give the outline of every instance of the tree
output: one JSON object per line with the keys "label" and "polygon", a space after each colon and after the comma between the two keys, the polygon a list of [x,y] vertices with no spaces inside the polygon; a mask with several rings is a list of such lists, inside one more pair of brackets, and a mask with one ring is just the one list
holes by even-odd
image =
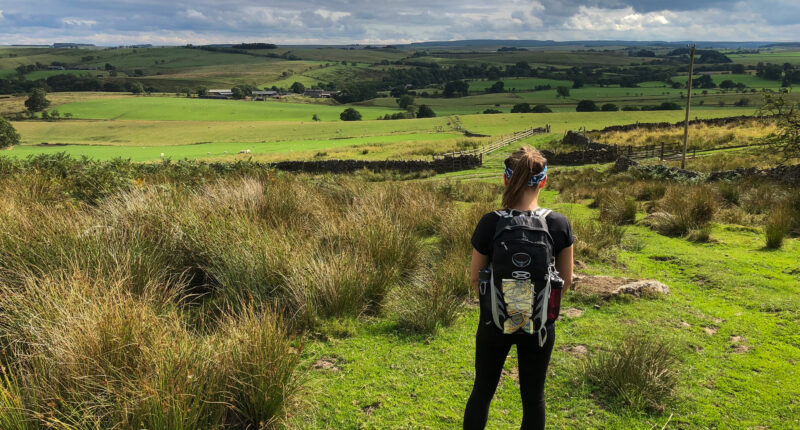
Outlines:
{"label": "tree", "polygon": [[606,103],[601,106],[601,111],[618,111],[619,109],[617,105],[610,103]]}
{"label": "tree", "polygon": [[490,87],[487,90],[488,93],[501,93],[505,92],[504,86],[504,82],[502,81],[497,81]]}
{"label": "tree", "polygon": [[552,111],[550,108],[543,104],[536,104],[531,110],[531,112],[536,113],[551,113]]}
{"label": "tree", "polygon": [[763,116],[765,123],[774,122],[776,130],[760,140],[764,143],[768,144],[782,152],[787,159],[793,157],[800,156],[800,103],[787,99],[788,91],[783,90],[776,94],[767,92],[763,92],[763,104],[759,110],[759,114]]}
{"label": "tree", "polygon": [[243,99],[247,96],[246,95],[243,89],[237,86],[236,86],[231,89],[233,99]]}
{"label": "tree", "polygon": [[400,96],[400,97],[396,99],[396,102],[400,108],[404,109],[408,109],[409,107],[410,106],[414,104],[414,97],[410,95],[406,94],[405,94]]}
{"label": "tree", "polygon": [[15,145],[19,144],[20,137],[10,122],[1,117],[0,118],[0,148],[4,148]]}
{"label": "tree", "polygon": [[436,116],[435,112],[428,106],[424,104],[423,104],[419,106],[416,114],[417,118],[431,118]]}
{"label": "tree", "polygon": [[208,93],[208,88],[204,87],[205,86],[201,86],[196,89],[196,91],[197,95],[201,97],[206,96]]}
{"label": "tree", "polygon": [[25,107],[32,112],[37,112],[41,111],[45,109],[50,105],[50,101],[46,99],[46,93],[43,89],[39,88],[34,88],[28,98],[24,103]]}
{"label": "tree", "polygon": [[312,115],[312,120],[316,122],[319,122],[320,120],[319,116],[316,113]]}
{"label": "tree", "polygon": [[732,89],[736,87],[736,83],[731,80],[727,79],[729,80],[723,80],[719,85],[720,88],[723,89]]}
{"label": "tree", "polygon": [[361,113],[351,107],[344,110],[340,115],[340,119],[343,121],[358,121],[362,119]]}
{"label": "tree", "polygon": [[572,88],[575,89],[581,88],[584,86],[584,82],[583,79],[575,79],[573,82]]}
{"label": "tree", "polygon": [[591,112],[598,111],[599,109],[593,100],[582,100],[577,104],[576,108],[576,112]]}
{"label": "tree", "polygon": [[298,82],[294,82],[290,87],[289,89],[292,93],[301,94],[305,92],[305,87],[302,83]]}
{"label": "tree", "polygon": [[466,81],[456,80],[458,81],[451,81],[446,83],[443,92],[443,97],[455,97],[466,96],[468,95],[469,85]]}
{"label": "tree", "polygon": [[557,98],[559,97],[564,98],[568,97],[570,94],[570,90],[568,87],[564,86],[558,86],[556,89],[557,94]]}
{"label": "tree", "polygon": [[531,111],[531,107],[529,103],[518,103],[513,106],[511,110],[511,113],[530,113]]}
{"label": "tree", "polygon": [[131,93],[136,94],[140,94],[144,92],[145,90],[141,82],[136,82],[130,83],[130,85],[128,88]]}

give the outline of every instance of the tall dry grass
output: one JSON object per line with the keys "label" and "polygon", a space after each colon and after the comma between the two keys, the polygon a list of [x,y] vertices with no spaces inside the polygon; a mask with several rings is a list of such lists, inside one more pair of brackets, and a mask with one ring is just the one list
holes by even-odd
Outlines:
{"label": "tall dry grass", "polygon": [[[0,364],[5,368],[0,385],[0,426],[6,428],[72,427],[173,429],[269,427],[280,423],[302,380],[294,336],[331,318],[356,317],[365,313],[395,318],[400,328],[429,333],[454,321],[470,291],[466,270],[471,249],[469,239],[476,222],[498,197],[476,185],[453,183],[444,188],[431,183],[371,183],[355,177],[312,177],[269,173],[245,177],[237,173],[226,179],[211,175],[182,183],[179,172],[157,170],[134,182],[104,186],[21,169],[0,171],[0,337]],[[479,203],[468,209],[454,201],[454,197]],[[64,167],[52,160],[45,168],[50,174]]]}

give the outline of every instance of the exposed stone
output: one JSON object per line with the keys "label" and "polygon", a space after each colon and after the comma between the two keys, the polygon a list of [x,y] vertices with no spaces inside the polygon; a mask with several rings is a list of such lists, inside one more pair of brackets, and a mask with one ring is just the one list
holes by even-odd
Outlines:
{"label": "exposed stone", "polygon": [[629,294],[637,297],[646,296],[664,295],[669,294],[669,287],[661,282],[653,280],[641,280],[621,286],[616,290],[615,295],[622,294]]}
{"label": "exposed stone", "polygon": [[574,289],[576,293],[588,295],[597,295],[603,298],[608,298],[617,294],[617,289],[622,286],[636,281],[632,279],[607,276],[595,276],[577,275],[573,277]]}

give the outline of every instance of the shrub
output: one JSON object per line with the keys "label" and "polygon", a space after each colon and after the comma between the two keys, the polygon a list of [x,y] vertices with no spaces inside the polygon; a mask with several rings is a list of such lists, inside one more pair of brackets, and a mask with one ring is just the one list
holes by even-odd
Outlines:
{"label": "shrub", "polygon": [[423,104],[418,107],[417,114],[417,118],[432,118],[436,116],[435,112],[427,105]]}
{"label": "shrub", "polygon": [[624,111],[638,111],[641,109],[637,106],[632,106],[628,105],[630,106],[623,106],[621,110]]}
{"label": "shrub", "polygon": [[593,100],[582,100],[577,104],[576,108],[576,112],[594,112],[599,110],[599,109]]}
{"label": "shrub", "polygon": [[608,350],[602,350],[588,357],[584,363],[584,376],[604,395],[613,399],[618,399],[636,409],[644,409],[661,410],[679,382],[679,362],[676,354],[666,340],[638,335],[632,335],[615,344]]}
{"label": "shrub", "polygon": [[619,107],[617,105],[610,103],[606,103],[601,106],[601,111],[619,111]]}
{"label": "shrub", "polygon": [[501,111],[496,109],[490,108],[489,109],[485,109],[483,112],[483,114],[499,114],[503,112]]}
{"label": "shrub", "polygon": [[536,104],[531,110],[531,112],[536,113],[552,113],[552,111],[550,108],[543,104]]}
{"label": "shrub", "polygon": [[511,113],[530,113],[531,111],[531,107],[529,103],[518,103],[513,106],[511,110]]}
{"label": "shrub", "polygon": [[353,108],[346,108],[340,115],[340,119],[343,121],[358,121],[362,119],[361,113],[356,110]]}

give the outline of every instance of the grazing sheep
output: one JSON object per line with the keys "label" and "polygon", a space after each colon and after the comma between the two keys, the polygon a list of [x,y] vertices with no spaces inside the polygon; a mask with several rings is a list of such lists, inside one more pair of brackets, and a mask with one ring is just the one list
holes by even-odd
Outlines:
{"label": "grazing sheep", "polygon": [[239,154],[249,154],[252,152],[248,149],[244,150],[239,151]]}

